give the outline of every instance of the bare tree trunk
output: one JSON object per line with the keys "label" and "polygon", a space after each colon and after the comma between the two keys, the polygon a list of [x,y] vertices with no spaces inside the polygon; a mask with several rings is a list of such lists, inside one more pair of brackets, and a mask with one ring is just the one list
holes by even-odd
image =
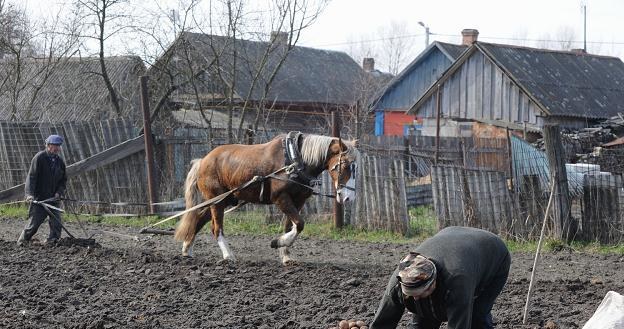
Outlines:
{"label": "bare tree trunk", "polygon": [[109,93],[113,109],[118,117],[122,117],[122,112],[120,106],[117,93],[112,84],[109,77],[106,66],[105,62],[104,51],[104,42],[105,36],[104,36],[106,17],[106,13],[107,5],[106,0],[102,0],[102,6],[100,14],[98,18],[99,22],[99,59],[101,70],[101,74],[107,89]]}

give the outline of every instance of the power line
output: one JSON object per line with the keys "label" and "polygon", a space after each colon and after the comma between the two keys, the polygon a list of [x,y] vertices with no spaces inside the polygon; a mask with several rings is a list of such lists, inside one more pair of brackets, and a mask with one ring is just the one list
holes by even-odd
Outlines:
{"label": "power line", "polygon": [[[381,41],[403,39],[418,37],[424,36],[426,34],[410,34],[408,35],[404,35],[391,37],[371,39],[327,44],[322,44],[312,45],[312,47],[320,47],[337,46],[364,43],[380,42]],[[481,36],[480,35],[480,39],[499,40],[526,41],[524,42],[558,42],[567,41],[569,40],[546,39],[517,38],[513,37]],[[609,41],[586,41],[587,43],[592,44],[617,45],[624,45],[624,40],[623,42],[615,41],[607,42]],[[429,33],[430,35],[434,35],[444,37],[461,37],[460,35],[454,34],[449,34]],[[571,43],[582,43],[585,41],[579,40],[570,40]]]}
{"label": "power line", "polygon": [[[416,37],[424,36],[424,34],[410,34],[412,35],[395,36],[393,37],[381,38],[365,40],[353,41],[337,43],[328,44],[324,44],[314,45],[314,47],[336,46],[342,45],[346,45],[362,43],[366,43],[384,41],[389,40],[404,39]],[[436,35],[437,34],[431,33],[428,34],[432,35]]]}

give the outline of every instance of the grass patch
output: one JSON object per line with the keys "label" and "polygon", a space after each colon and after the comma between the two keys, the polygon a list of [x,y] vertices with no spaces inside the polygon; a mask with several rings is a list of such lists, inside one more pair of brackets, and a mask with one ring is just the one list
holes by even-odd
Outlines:
{"label": "grass patch", "polygon": [[10,205],[4,205],[0,206],[0,218],[26,218],[28,215],[28,207],[23,204],[14,204]]}
{"label": "grass patch", "polygon": [[409,222],[409,226],[407,234],[408,237],[416,238],[418,240],[423,240],[435,234],[438,230],[437,225],[437,220],[433,208],[430,206],[421,206],[419,207],[409,208],[408,213],[410,218]]}
{"label": "grass patch", "polygon": [[[437,232],[437,222],[433,209],[429,207],[418,207],[409,209],[410,220],[407,235],[403,235],[383,230],[365,230],[352,227],[345,227],[341,229],[333,228],[333,221],[307,222],[302,237],[309,237],[322,239],[356,241],[378,243],[378,242],[409,243],[416,245]],[[282,233],[282,223],[269,223],[264,212],[233,212],[225,216],[225,234],[244,234],[266,236],[276,236]],[[597,242],[589,242],[575,241],[569,244],[553,239],[546,239],[543,244],[542,252],[553,252],[565,250],[580,252],[604,254],[617,254],[624,255],[624,243],[613,245],[602,245]],[[124,217],[81,215],[64,214],[62,219],[67,222],[78,222],[99,223],[137,228],[141,228],[155,223],[163,219],[155,216],[139,217]],[[13,205],[0,205],[0,218],[26,218],[28,214],[28,207],[23,204],[15,204]],[[504,240],[510,251],[515,252],[526,252],[535,253],[538,241],[526,241]],[[172,220],[154,227],[161,229],[169,229],[175,227],[176,221]],[[204,233],[208,232],[209,225],[204,226]]]}

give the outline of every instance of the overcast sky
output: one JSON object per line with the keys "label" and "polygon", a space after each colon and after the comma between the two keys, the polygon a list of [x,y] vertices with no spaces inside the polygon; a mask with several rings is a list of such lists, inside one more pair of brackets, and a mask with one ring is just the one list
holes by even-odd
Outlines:
{"label": "overcast sky", "polygon": [[[571,36],[575,42],[572,48],[583,48],[583,15],[582,4],[586,4],[587,18],[587,48],[590,53],[624,57],[624,0],[456,0],[332,0],[316,23],[304,32],[298,45],[350,52],[356,43],[363,47],[377,47],[377,53],[387,35],[382,34],[380,30],[389,28],[392,24],[403,28],[400,34],[395,36],[411,47],[411,57],[416,56],[425,46],[425,29],[417,23],[421,22],[430,28],[430,41],[436,40],[460,44],[460,30],[467,28],[477,29],[480,33],[479,40],[489,42],[515,44],[534,47],[548,47],[565,35]],[[54,0],[21,0],[27,5],[29,10],[42,15],[50,12],[51,4]],[[161,7],[166,8],[172,0],[159,0]]]}
{"label": "overcast sky", "polygon": [[329,5],[316,24],[307,31],[302,44],[322,48],[341,49],[347,46],[347,42],[360,39],[359,35],[370,35],[372,40],[379,29],[390,25],[393,21],[407,26],[409,38],[416,46],[424,47],[425,43],[424,35],[425,29],[417,23],[422,22],[430,28],[431,40],[436,40],[460,43],[460,30],[467,28],[479,29],[479,39],[483,41],[502,43],[518,43],[533,47],[537,40],[555,39],[563,27],[575,32],[576,48],[583,48],[583,18],[582,3],[586,4],[587,12],[587,34],[588,50],[610,55],[624,56],[624,0],[524,0],[520,1],[496,0],[344,0],[334,0]]}

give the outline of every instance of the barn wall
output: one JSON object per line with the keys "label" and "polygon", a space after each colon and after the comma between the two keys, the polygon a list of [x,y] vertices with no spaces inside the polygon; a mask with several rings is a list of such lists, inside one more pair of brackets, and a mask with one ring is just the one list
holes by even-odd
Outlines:
{"label": "barn wall", "polygon": [[376,110],[393,109],[401,109],[406,110],[414,104],[418,99],[429,87],[432,83],[438,79],[447,68],[451,65],[451,61],[439,50],[436,48],[408,73],[403,76],[402,80],[397,83],[383,95],[375,108]]}
{"label": "barn wall", "polygon": [[[494,120],[518,123],[526,122],[541,127],[542,121],[540,117],[541,113],[534,102],[500,69],[495,65],[480,52],[475,52],[449,79],[444,82],[440,90],[440,108],[442,117],[465,119],[484,120],[489,121]],[[419,116],[430,118],[436,118],[436,93],[433,93],[426,101],[417,112]]]}

